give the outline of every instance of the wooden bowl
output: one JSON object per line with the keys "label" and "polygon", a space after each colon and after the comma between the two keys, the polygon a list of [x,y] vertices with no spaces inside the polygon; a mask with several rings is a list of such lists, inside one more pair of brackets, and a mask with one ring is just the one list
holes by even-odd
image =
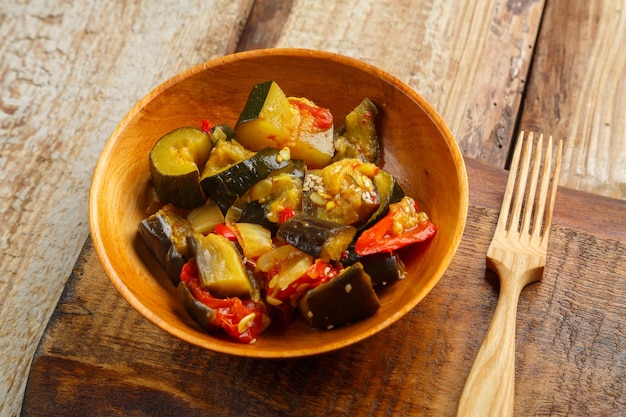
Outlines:
{"label": "wooden bowl", "polygon": [[[439,281],[449,265],[459,244],[466,221],[468,202],[467,178],[463,160],[454,138],[437,112],[416,92],[392,76],[363,62],[327,52],[293,49],[270,49],[238,53],[203,63],[176,76],[159,86],[133,107],[113,132],[100,157],[93,176],[89,205],[90,230],[95,250],[111,282],[134,309],[163,330],[192,344],[215,351],[247,357],[271,358],[300,357],[328,352],[360,341],[390,326],[417,305]],[[408,270],[408,277],[379,291],[382,307],[372,316],[359,322],[329,331],[311,329],[300,317],[287,327],[272,326],[252,345],[240,344],[221,335],[204,333],[186,313],[174,288],[160,266],[152,257],[138,235],[138,224],[146,215],[147,193],[149,176],[148,155],[155,142],[164,134],[178,127],[189,125],[200,126],[202,119],[234,125],[252,87],[266,80],[275,80],[288,95],[307,97],[319,105],[328,108],[339,121],[366,96],[379,107],[379,132],[383,147],[383,166],[397,177],[405,192],[416,199],[438,227],[437,235],[429,243],[406,250],[402,255]]]}

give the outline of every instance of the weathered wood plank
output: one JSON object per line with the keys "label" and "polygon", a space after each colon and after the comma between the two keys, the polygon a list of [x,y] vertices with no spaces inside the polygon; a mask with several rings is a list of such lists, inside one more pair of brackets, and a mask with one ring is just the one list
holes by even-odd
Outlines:
{"label": "weathered wood plank", "polygon": [[[135,102],[157,85],[177,72],[210,58],[233,52],[252,5],[252,0],[219,0],[186,2],[182,3],[141,1],[111,2],[94,0],[77,2],[32,0],[0,3],[0,180],[0,214],[4,223],[0,230],[0,318],[0,416],[18,413],[29,365],[37,343],[88,234],[87,199],[92,171],[101,148],[117,123]],[[220,9],[220,19],[211,18]]]}
{"label": "weathered wood plank", "polygon": [[[506,179],[504,172],[468,160],[470,179],[470,212],[464,239],[448,272],[426,299],[404,318],[381,333],[354,346],[319,357],[276,361],[239,358],[205,351],[170,337],[134,312],[107,279],[90,244],[86,245],[35,357],[24,402],[24,415],[85,415],[96,409],[106,415],[140,415],[303,416],[318,415],[341,416],[361,415],[428,416],[453,415],[465,381],[497,302],[497,281],[491,273],[485,274],[485,256],[495,225]],[[516,415],[618,415],[622,409],[626,377],[624,370],[626,343],[621,307],[626,300],[626,259],[619,255],[625,250],[626,219],[618,220],[616,236],[606,237],[592,224],[577,222],[570,225],[564,213],[593,213],[599,207],[588,201],[576,205],[576,193],[561,188],[551,239],[544,280],[527,288],[522,295],[518,313],[517,352]],[[599,210],[609,218],[624,208],[626,202],[600,199]]]}
{"label": "weathered wood plank", "polygon": [[564,157],[561,184],[576,189],[626,200],[626,54],[623,49],[626,38],[626,0],[609,1],[575,2],[564,0],[554,0],[547,3],[521,119],[521,127],[528,130],[544,131],[564,140]]}

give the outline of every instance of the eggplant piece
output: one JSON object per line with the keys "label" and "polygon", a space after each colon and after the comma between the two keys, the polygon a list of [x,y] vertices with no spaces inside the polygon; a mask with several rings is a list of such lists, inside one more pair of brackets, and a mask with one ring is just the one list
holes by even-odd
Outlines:
{"label": "eggplant piece", "polygon": [[356,228],[349,225],[345,225],[330,221],[318,219],[304,214],[297,214],[281,225],[278,230],[277,236],[298,249],[314,257],[327,261],[339,261],[352,241],[356,233]]}
{"label": "eggplant piece", "polygon": [[349,267],[357,262],[361,263],[365,272],[369,275],[374,286],[381,285],[386,285],[404,278],[406,274],[406,268],[398,255],[387,252],[382,252],[370,255],[363,256],[356,254],[353,245],[346,251],[346,256],[339,261],[345,267]]}
{"label": "eggplant piece", "polygon": [[204,203],[205,198],[199,183],[200,169],[206,163],[213,145],[208,133],[194,127],[181,127],[166,134],[156,142],[149,155],[149,164],[153,185],[159,200],[165,204],[171,203],[178,207],[192,209]]}
{"label": "eggplant piece", "polygon": [[266,148],[245,159],[218,172],[203,172],[203,176],[200,181],[200,183],[205,193],[214,199],[225,214],[230,207],[234,202],[256,183],[270,175],[273,171],[285,168],[289,166],[293,163],[289,157],[289,153],[273,148]]}
{"label": "eggplant piece", "polygon": [[381,147],[378,138],[375,123],[375,118],[378,114],[378,110],[375,105],[369,98],[366,98],[346,116],[344,126],[335,134],[334,141],[335,154],[332,161],[334,162],[346,158],[356,158],[366,162],[371,162],[377,165],[380,161]]}
{"label": "eggplant piece", "polygon": [[140,234],[147,247],[164,269],[174,286],[177,286],[180,280],[180,273],[188,257],[187,238],[192,232],[191,226],[186,219],[165,207],[156,213],[141,221],[139,227]]}
{"label": "eggplant piece", "polygon": [[376,293],[373,288],[370,276],[363,270],[363,266],[358,262],[343,270],[336,278],[309,291],[299,300],[299,309],[302,316],[308,321],[312,328],[329,329],[352,323],[374,314],[380,308],[380,302]]}
{"label": "eggplant piece", "polygon": [[221,329],[221,325],[215,310],[199,301],[194,297],[186,283],[181,281],[178,285],[177,291],[185,309],[191,318],[204,330],[208,332],[214,332]]}
{"label": "eggplant piece", "polygon": [[198,269],[201,286],[217,298],[224,298],[245,296],[257,302],[260,298],[260,287],[244,266],[241,255],[233,243],[222,235],[212,234],[205,236],[198,234],[192,234],[188,239],[190,254],[195,259]]}
{"label": "eggplant piece", "polygon": [[365,230],[372,226],[386,215],[389,211],[389,205],[400,201],[405,195],[405,194],[393,175],[384,169],[380,169],[380,171],[372,178],[379,198],[379,205],[377,209],[366,222],[358,227],[358,232]]}

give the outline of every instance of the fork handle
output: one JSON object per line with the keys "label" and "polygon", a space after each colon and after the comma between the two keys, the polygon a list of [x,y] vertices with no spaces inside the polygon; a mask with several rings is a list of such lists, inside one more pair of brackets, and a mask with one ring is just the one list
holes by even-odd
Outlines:
{"label": "fork handle", "polygon": [[457,417],[475,416],[480,417],[490,416],[499,417],[512,416],[514,405],[516,316],[519,297],[523,286],[508,277],[500,277],[501,284],[498,302],[491,322],[463,390],[457,410]]}

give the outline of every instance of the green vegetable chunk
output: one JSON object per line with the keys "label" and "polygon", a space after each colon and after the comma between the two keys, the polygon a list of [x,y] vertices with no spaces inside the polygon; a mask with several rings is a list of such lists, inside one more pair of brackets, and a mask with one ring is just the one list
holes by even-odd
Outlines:
{"label": "green vegetable chunk", "polygon": [[343,270],[336,278],[309,291],[302,297],[299,303],[299,309],[301,314],[313,328],[328,329],[345,325],[367,317],[376,312],[380,306],[379,300],[372,286],[371,278],[365,273],[361,264],[358,262]]}
{"label": "green vegetable chunk", "polygon": [[149,155],[149,162],[154,188],[160,202],[166,204],[170,203],[182,208],[192,209],[204,203],[205,198],[199,184],[200,168],[206,163],[213,145],[208,133],[194,127],[182,127],[168,133],[159,139],[152,149]]}
{"label": "green vegetable chunk", "polygon": [[374,103],[366,97],[355,109],[346,116],[344,126],[335,134],[334,141],[334,146],[336,151],[332,161],[335,161],[346,158],[356,158],[366,162],[378,163],[380,159],[381,148],[376,131],[375,118],[379,113]]}

